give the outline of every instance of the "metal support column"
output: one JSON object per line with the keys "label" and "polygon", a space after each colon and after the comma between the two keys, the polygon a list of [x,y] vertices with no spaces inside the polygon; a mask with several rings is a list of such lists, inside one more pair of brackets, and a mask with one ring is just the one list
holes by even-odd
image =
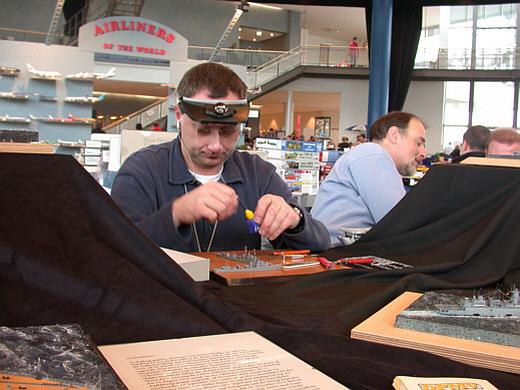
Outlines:
{"label": "metal support column", "polygon": [[286,106],[285,119],[285,129],[286,135],[289,135],[294,132],[293,126],[292,125],[292,121],[294,113],[293,95],[293,91],[289,89],[288,93]]}
{"label": "metal support column", "polygon": [[[367,124],[368,130],[375,121],[379,117],[387,113],[388,107],[391,45],[392,23],[392,15],[393,9],[392,4],[392,0],[379,0],[372,2],[372,10],[371,21],[372,25],[370,55],[369,91],[368,114]],[[370,138],[367,129],[367,137]]]}

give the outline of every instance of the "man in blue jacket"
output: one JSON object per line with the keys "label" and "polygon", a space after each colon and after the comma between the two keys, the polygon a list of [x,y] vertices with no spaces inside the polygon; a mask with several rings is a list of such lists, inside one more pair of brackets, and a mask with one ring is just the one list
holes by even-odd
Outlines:
{"label": "man in blue jacket", "polygon": [[[249,105],[246,99],[247,87],[237,75],[227,67],[214,63],[203,63],[189,70],[181,80],[177,89],[178,103],[175,110],[179,131],[179,137],[171,142],[145,148],[135,153],[126,160],[114,180],[112,197],[136,225],[159,245],[186,252],[260,248],[262,235],[270,240],[275,248],[306,248],[317,251],[327,249],[330,243],[326,228],[297,204],[288,187],[277,174],[274,166],[256,156],[236,151],[236,143],[240,134],[240,124],[248,118]],[[258,231],[251,234],[246,216],[250,216],[254,210],[253,221],[258,225]]]}

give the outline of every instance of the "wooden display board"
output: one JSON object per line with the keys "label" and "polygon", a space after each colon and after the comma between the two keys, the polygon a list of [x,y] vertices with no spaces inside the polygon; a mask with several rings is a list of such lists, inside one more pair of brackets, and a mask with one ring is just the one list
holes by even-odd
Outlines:
{"label": "wooden display board", "polygon": [[25,143],[5,142],[0,142],[0,152],[13,153],[33,153],[52,154],[54,153],[55,145],[50,144],[36,143]]}
{"label": "wooden display board", "polygon": [[[218,252],[198,252],[193,255],[208,258],[210,261],[210,278],[224,283],[230,286],[235,286],[271,282],[285,281],[301,275],[306,275],[329,271],[319,264],[300,268],[259,271],[231,272],[214,272],[215,269],[224,266],[245,266],[244,262],[236,261],[220,256]],[[257,257],[263,261],[275,264],[282,264],[283,260],[283,255],[274,255],[275,251],[268,250],[256,251]],[[291,260],[286,257],[286,263],[317,261],[317,257],[311,256],[304,256],[306,257]],[[225,253],[234,253],[239,254],[243,251],[229,251]],[[339,266],[334,269],[349,269],[349,267]]]}
{"label": "wooden display board", "polygon": [[357,339],[428,352],[467,364],[480,367],[520,374],[520,348],[462,339],[398,328],[394,327],[397,315],[419,298],[423,294],[406,292],[351,330],[351,337]]}

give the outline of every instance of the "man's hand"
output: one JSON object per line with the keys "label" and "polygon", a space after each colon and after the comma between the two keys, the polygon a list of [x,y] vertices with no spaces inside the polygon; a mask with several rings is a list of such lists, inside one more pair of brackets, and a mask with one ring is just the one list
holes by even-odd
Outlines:
{"label": "man's hand", "polygon": [[177,227],[182,224],[190,224],[201,219],[205,219],[212,223],[218,220],[225,220],[235,213],[238,205],[238,197],[233,188],[219,182],[211,182],[200,186],[175,200],[172,205],[172,210],[175,226]]}
{"label": "man's hand", "polygon": [[284,199],[276,195],[268,194],[261,197],[258,202],[254,215],[254,219],[260,226],[259,233],[271,240],[275,239],[286,230],[296,227],[300,221],[300,218],[293,208],[293,207],[286,203]]}

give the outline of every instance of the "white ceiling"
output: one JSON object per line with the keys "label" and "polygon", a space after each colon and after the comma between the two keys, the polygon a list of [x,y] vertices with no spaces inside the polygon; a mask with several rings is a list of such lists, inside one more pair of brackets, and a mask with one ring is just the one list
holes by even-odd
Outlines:
{"label": "white ceiling", "polygon": [[346,45],[353,36],[357,36],[362,43],[366,38],[365,8],[357,7],[341,7],[319,6],[308,6],[275,4],[271,5],[285,9],[293,10],[301,12],[301,19],[300,23],[301,27],[307,29],[311,35],[337,40],[344,41]]}

